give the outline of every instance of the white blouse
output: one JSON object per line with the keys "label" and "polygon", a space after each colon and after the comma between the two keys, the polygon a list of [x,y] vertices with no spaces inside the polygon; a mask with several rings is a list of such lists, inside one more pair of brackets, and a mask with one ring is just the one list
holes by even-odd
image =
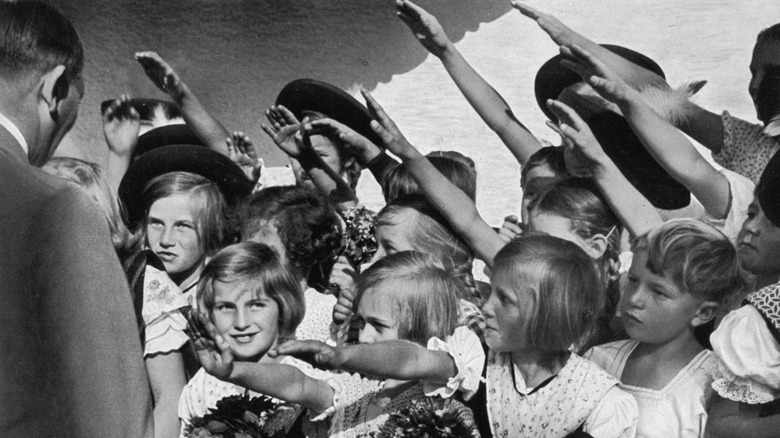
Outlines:
{"label": "white blouse", "polygon": [[178,286],[172,281],[166,273],[147,264],[144,274],[144,293],[142,311],[142,315],[145,325],[145,334],[144,357],[178,350],[187,342],[188,338],[184,330],[186,326],[186,320],[180,309],[189,307],[189,302]]}
{"label": "white blouse", "polygon": [[337,330],[332,318],[333,308],[337,302],[337,298],[330,294],[324,294],[312,288],[308,288],[304,293],[305,307],[305,313],[302,321],[296,330],[296,339],[305,340],[315,340],[325,342],[332,338]]}

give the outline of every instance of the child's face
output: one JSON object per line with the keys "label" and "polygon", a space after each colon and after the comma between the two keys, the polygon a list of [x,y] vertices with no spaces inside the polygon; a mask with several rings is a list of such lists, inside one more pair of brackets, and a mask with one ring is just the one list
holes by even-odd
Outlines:
{"label": "child's face", "polygon": [[529,212],[528,207],[534,201],[537,196],[543,192],[545,188],[557,180],[559,175],[556,174],[549,165],[545,163],[534,167],[528,170],[524,184],[522,188],[521,214],[522,222],[526,224],[529,222]]}
{"label": "child's face", "polygon": [[[776,68],[780,68],[780,42],[768,40],[759,43],[755,46],[750,66],[751,76],[751,80],[749,86],[749,92],[755,104],[757,100],[759,86],[767,73],[767,69]],[[765,124],[769,122],[772,114],[761,114],[759,111],[758,118]]]}
{"label": "child's face", "polygon": [[360,300],[356,314],[362,326],[359,336],[359,343],[372,343],[381,341],[394,340],[398,340],[398,326],[394,314],[394,300],[376,289],[371,288],[366,290]]}
{"label": "child's face", "polygon": [[218,332],[229,344],[232,351],[237,358],[244,361],[259,361],[268,350],[276,344],[278,335],[279,317],[279,309],[277,303],[262,291],[257,291],[257,286],[251,282],[240,281],[228,283],[214,280],[214,305],[211,312],[211,318],[216,327]]}
{"label": "child's face", "polygon": [[765,216],[757,199],[755,197],[748,209],[748,214],[738,235],[737,242],[737,251],[741,266],[746,270],[754,274],[762,275],[780,273],[780,228],[776,226]]}
{"label": "child's face", "polygon": [[508,275],[502,275],[497,271],[492,278],[492,292],[487,300],[483,305],[481,310],[486,319],[485,341],[491,350],[499,352],[508,352],[519,351],[525,348],[527,335],[526,335],[529,317],[529,310],[532,306],[531,299],[521,300],[515,292],[515,286]]}
{"label": "child's face", "polygon": [[653,274],[647,267],[648,256],[646,250],[640,250],[635,253],[628,275],[627,285],[621,299],[620,306],[623,322],[627,332],[631,338],[641,342],[654,343],[667,343],[680,336],[687,335],[692,335],[692,323],[704,301],[681,291],[677,285],[667,276]]}
{"label": "child's face", "polygon": [[[327,137],[320,135],[312,135],[310,138],[312,146],[324,163],[332,169],[335,173],[344,178],[345,169],[337,145]],[[297,160],[291,158],[291,163],[297,186],[305,187],[316,190],[316,188],[306,172]],[[299,147],[303,147],[303,138],[300,131],[295,136],[295,142]]]}
{"label": "child's face", "polygon": [[192,199],[190,194],[175,194],[155,201],[151,206],[148,214],[146,232],[148,245],[162,261],[168,273],[173,275],[182,273],[192,268],[204,259],[205,253],[201,246],[196,229],[196,222],[191,210]]}
{"label": "child's face", "polygon": [[396,224],[392,225],[388,224],[375,227],[375,236],[378,246],[377,251],[372,259],[372,263],[386,256],[402,251],[415,250],[408,237],[409,231],[409,226],[404,224],[410,224],[414,220],[412,210],[402,210],[394,219]]}

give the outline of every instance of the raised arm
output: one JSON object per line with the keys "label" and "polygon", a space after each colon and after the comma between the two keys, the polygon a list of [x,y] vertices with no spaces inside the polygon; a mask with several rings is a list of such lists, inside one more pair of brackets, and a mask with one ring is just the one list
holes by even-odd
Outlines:
{"label": "raised arm", "polygon": [[323,367],[400,380],[422,380],[441,385],[446,384],[448,380],[456,375],[457,371],[454,360],[447,352],[430,350],[412,342],[401,340],[395,340],[366,344],[347,345],[337,348],[318,341],[289,341],[281,345],[274,354],[286,355],[313,360],[318,365]]}
{"label": "raised arm", "polygon": [[187,332],[201,364],[206,371],[221,380],[230,382],[263,394],[303,406],[316,412],[322,412],[333,405],[333,390],[326,382],[308,377],[298,369],[290,365],[271,363],[235,362],[228,342],[221,336],[206,315],[194,310],[188,317]]}
{"label": "raised arm", "polygon": [[561,47],[561,51],[567,58],[563,62],[566,66],[579,73],[587,83],[603,97],[617,104],[626,119],[645,147],[659,164],[698,198],[709,214],[717,218],[725,218],[729,210],[731,199],[730,187],[727,178],[711,165],[679,130],[667,122],[648,106],[637,91],[630,87],[598,58],[578,45]]}
{"label": "raised arm", "polygon": [[605,153],[585,122],[578,115],[575,111],[561,102],[550,100],[547,105],[555,114],[559,120],[558,126],[548,122],[561,136],[566,147],[564,156],[567,168],[572,175],[593,179],[609,205],[632,236],[639,236],[662,224],[662,219],[657,211],[647,199],[628,181]]}
{"label": "raised arm", "polygon": [[140,127],[140,117],[137,111],[131,106],[129,96],[124,95],[110,103],[102,115],[104,135],[108,146],[109,151],[107,160],[106,171],[111,187],[116,195],[122,179],[130,164],[132,156],[138,141],[138,134]]}
{"label": "raised arm", "polygon": [[199,138],[211,149],[229,157],[225,139],[231,136],[230,132],[214,117],[210,114],[196,96],[181,79],[172,67],[155,52],[147,51],[135,53],[136,60],[141,64],[150,80],[161,90],[170,96],[179,108],[185,120]]}
{"label": "raised arm", "polygon": [[[612,52],[568,27],[555,17],[551,15],[540,11],[523,2],[513,0],[512,5],[524,15],[536,21],[540,28],[545,31],[556,44],[560,46],[578,45],[598,58],[629,85],[637,90],[651,87],[668,92],[671,88],[665,79],[655,73],[635,64]],[[679,111],[685,114],[679,118],[676,126],[716,154],[723,148],[723,127],[720,115],[711,112],[689,101],[676,104],[685,106]]]}
{"label": "raised arm", "polygon": [[363,91],[369,110],[375,120],[371,122],[371,127],[379,135],[387,149],[402,159],[403,163],[431,203],[439,210],[453,228],[469,245],[478,257],[490,267],[495,256],[505,243],[493,229],[484,220],[479,214],[473,200],[445,177],[431,164],[429,160],[408,142],[395,124],[368,92]]}
{"label": "raised arm", "polygon": [[463,94],[482,119],[501,139],[520,164],[524,164],[532,154],[542,147],[540,143],[514,115],[510,107],[497,91],[479,75],[450,41],[442,27],[434,16],[410,1],[406,0],[396,0],[396,6],[399,18],[407,24],[414,35],[427,50],[442,61],[445,68]]}

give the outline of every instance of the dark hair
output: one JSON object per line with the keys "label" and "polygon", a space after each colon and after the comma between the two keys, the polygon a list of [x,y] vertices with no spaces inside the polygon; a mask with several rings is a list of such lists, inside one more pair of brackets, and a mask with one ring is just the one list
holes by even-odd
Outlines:
{"label": "dark hair", "polygon": [[146,232],[149,211],[154,203],[159,200],[170,196],[182,194],[191,195],[193,218],[195,222],[195,229],[202,250],[208,255],[214,252],[230,241],[234,234],[230,232],[230,212],[224,197],[216,183],[200,175],[188,172],[170,172],[157,176],[148,182],[142,194],[144,206],[144,221],[140,224],[142,233]]}
{"label": "dark hair", "polygon": [[197,292],[198,304],[211,315],[215,300],[213,283],[217,281],[229,283],[234,282],[251,282],[255,293],[262,291],[277,304],[279,311],[279,338],[293,338],[297,327],[303,319],[305,308],[305,301],[299,285],[295,278],[286,268],[276,252],[267,245],[255,242],[243,242],[231,245],[219,251],[208,263],[202,273]]}
{"label": "dark hair", "polygon": [[359,276],[356,282],[354,306],[356,310],[367,290],[383,290],[386,294],[386,299],[393,300],[394,318],[397,322],[399,339],[406,340],[425,346],[432,337],[444,339],[452,334],[458,323],[458,312],[459,306],[458,295],[459,283],[431,258],[424,254],[413,251],[402,251],[385,257],[373,264]]}
{"label": "dark hair", "polygon": [[[472,200],[476,198],[476,171],[468,165],[465,159],[455,159],[449,154],[442,153],[437,155],[435,152],[427,155],[427,158],[436,169],[455,185],[468,195]],[[417,184],[403,164],[399,163],[391,168],[387,173],[382,182],[383,193],[386,201],[390,202],[401,196],[422,193]]]}
{"label": "dark hair", "polygon": [[9,79],[18,80],[24,75],[33,72],[44,74],[58,65],[65,65],[65,78],[70,82],[80,75],[84,65],[84,49],[78,33],[66,17],[52,5],[44,1],[31,0],[27,1],[0,1],[0,70],[3,76]]}
{"label": "dark hair", "polygon": [[521,168],[521,186],[524,187],[526,182],[526,178],[529,171],[534,168],[546,165],[550,167],[553,172],[562,176],[568,176],[569,174],[565,165],[564,154],[564,148],[557,146],[545,146],[533,153]]}
{"label": "dark hair", "polygon": [[336,213],[322,196],[311,190],[302,187],[290,186],[277,186],[263,189],[255,193],[245,200],[239,209],[239,216],[242,240],[248,240],[264,227],[270,224],[276,227],[279,236],[284,246],[289,264],[301,269],[309,268],[321,262],[329,260],[336,256],[342,245],[342,225]]}
{"label": "dark hair", "polygon": [[756,44],[771,41],[776,42],[780,42],[780,23],[777,23],[760,31],[758,35]]}
{"label": "dark hair", "polygon": [[579,246],[566,240],[543,234],[531,233],[513,240],[497,253],[493,268],[493,279],[504,278],[522,303],[532,303],[533,309],[526,313],[531,316],[527,326],[527,342],[530,347],[549,354],[547,366],[566,355],[572,345],[580,345],[584,337],[592,333],[603,305],[603,287],[594,263]]}

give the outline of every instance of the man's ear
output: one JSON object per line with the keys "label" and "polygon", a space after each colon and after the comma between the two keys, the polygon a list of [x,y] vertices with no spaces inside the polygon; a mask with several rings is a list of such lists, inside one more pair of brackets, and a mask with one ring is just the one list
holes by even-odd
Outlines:
{"label": "man's ear", "polygon": [[65,65],[58,65],[51,70],[43,75],[42,80],[41,95],[42,99],[46,102],[49,112],[55,120],[58,116],[57,109],[58,104],[67,97],[70,86],[66,73],[65,75]]}
{"label": "man's ear", "polygon": [[716,315],[716,313],[721,304],[713,301],[705,301],[700,305],[698,310],[691,322],[692,327],[697,327],[706,324],[712,320]]}

